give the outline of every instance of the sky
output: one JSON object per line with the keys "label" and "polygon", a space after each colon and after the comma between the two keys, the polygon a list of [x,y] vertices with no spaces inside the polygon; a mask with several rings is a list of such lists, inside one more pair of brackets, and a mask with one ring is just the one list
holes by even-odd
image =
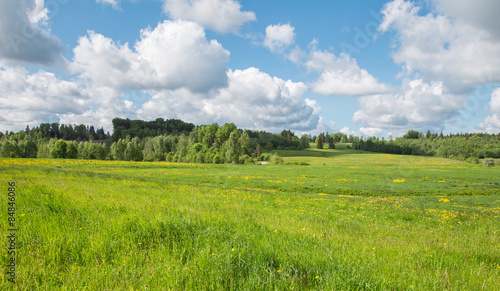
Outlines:
{"label": "sky", "polygon": [[407,1],[355,0],[351,1],[329,0],[298,1],[264,0],[0,0],[0,131],[17,131],[43,123],[86,124],[112,131],[111,121],[114,117],[148,120],[176,118],[199,125],[232,122],[239,128],[277,132],[287,128],[296,133],[342,132],[348,135],[373,136],[388,138],[400,136],[410,130],[451,133],[462,132],[500,133],[500,17],[500,0],[423,0]]}

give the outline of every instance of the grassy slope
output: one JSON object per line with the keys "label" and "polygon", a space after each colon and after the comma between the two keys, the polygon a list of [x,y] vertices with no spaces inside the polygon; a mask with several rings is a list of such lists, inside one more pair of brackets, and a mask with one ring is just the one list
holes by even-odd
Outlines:
{"label": "grassy slope", "polygon": [[[23,290],[40,289],[54,290],[151,289],[195,290],[200,289],[238,290],[251,289],[344,289],[407,289],[494,290],[500,285],[500,205],[498,168],[487,168],[443,159],[364,153],[339,149],[280,152],[287,161],[308,161],[311,166],[263,165],[217,165],[56,160],[0,160],[2,186],[12,179],[18,183],[17,214],[19,227],[17,287]],[[9,288],[6,273],[1,273],[0,289]],[[7,260],[7,252],[1,252],[3,263]],[[2,230],[7,218],[2,214]]]}

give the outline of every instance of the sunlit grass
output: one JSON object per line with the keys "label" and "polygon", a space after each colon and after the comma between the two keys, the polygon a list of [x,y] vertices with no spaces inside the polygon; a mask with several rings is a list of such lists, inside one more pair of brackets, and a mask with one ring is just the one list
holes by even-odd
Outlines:
{"label": "sunlit grass", "polygon": [[[2,185],[11,180],[17,181],[17,217],[19,226],[17,287],[21,290],[133,290],[137,289],[166,290],[269,290],[341,290],[364,289],[389,290],[496,290],[500,284],[500,203],[498,170],[441,159],[362,153],[342,149],[291,153],[284,161],[300,160],[310,162],[309,166],[281,165],[219,165],[66,160],[40,160],[0,159]],[[13,289],[2,271],[0,289]],[[7,253],[2,252],[2,260],[6,263]],[[3,215],[2,226],[5,230],[6,219]]]}

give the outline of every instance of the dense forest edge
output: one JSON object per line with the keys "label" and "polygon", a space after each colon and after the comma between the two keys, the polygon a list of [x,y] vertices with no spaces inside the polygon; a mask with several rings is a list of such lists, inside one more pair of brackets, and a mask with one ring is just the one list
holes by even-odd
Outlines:
{"label": "dense forest edge", "polygon": [[364,138],[340,133],[321,133],[316,136],[304,134],[299,137],[289,130],[284,130],[278,134],[268,132],[238,129],[233,123],[226,123],[220,127],[217,123],[199,126],[176,119],[168,119],[158,118],[153,121],[147,121],[116,118],[112,120],[113,134],[105,133],[103,128],[97,129],[91,125],[68,125],[56,123],[43,123],[38,127],[25,129],[16,133],[12,132],[0,133],[0,157],[15,158],[56,158],[143,161],[162,161],[175,162],[252,164],[262,161],[268,161],[274,163],[283,163],[283,159],[272,150],[302,150],[310,147],[313,142],[317,149],[334,149],[336,143],[346,143],[356,150],[395,154],[433,156],[454,159],[466,162],[479,163],[480,158],[488,166],[494,164],[493,158],[500,158],[500,135],[481,133],[463,133],[446,135],[428,132],[425,134],[411,129],[402,137],[390,141],[373,137]]}

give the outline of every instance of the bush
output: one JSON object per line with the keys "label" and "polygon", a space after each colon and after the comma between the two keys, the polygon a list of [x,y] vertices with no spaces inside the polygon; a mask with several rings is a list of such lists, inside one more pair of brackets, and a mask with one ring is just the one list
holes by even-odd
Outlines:
{"label": "bush", "polygon": [[270,158],[270,162],[274,163],[275,164],[279,164],[283,163],[283,159],[278,155],[277,154],[273,154]]}
{"label": "bush", "polygon": [[479,164],[479,157],[470,157],[466,159],[466,162],[474,164]]}
{"label": "bush", "polygon": [[205,155],[204,162],[207,163],[213,163],[215,154],[210,152],[207,152]]}
{"label": "bush", "polygon": [[213,159],[213,163],[216,164],[221,164],[222,162],[222,161],[219,155],[217,154],[216,154]]}
{"label": "bush", "polygon": [[239,157],[239,164],[254,164],[254,162],[253,158],[246,154],[245,154]]}
{"label": "bush", "polygon": [[258,157],[258,161],[269,161],[271,156],[269,153],[264,153],[262,154]]}

